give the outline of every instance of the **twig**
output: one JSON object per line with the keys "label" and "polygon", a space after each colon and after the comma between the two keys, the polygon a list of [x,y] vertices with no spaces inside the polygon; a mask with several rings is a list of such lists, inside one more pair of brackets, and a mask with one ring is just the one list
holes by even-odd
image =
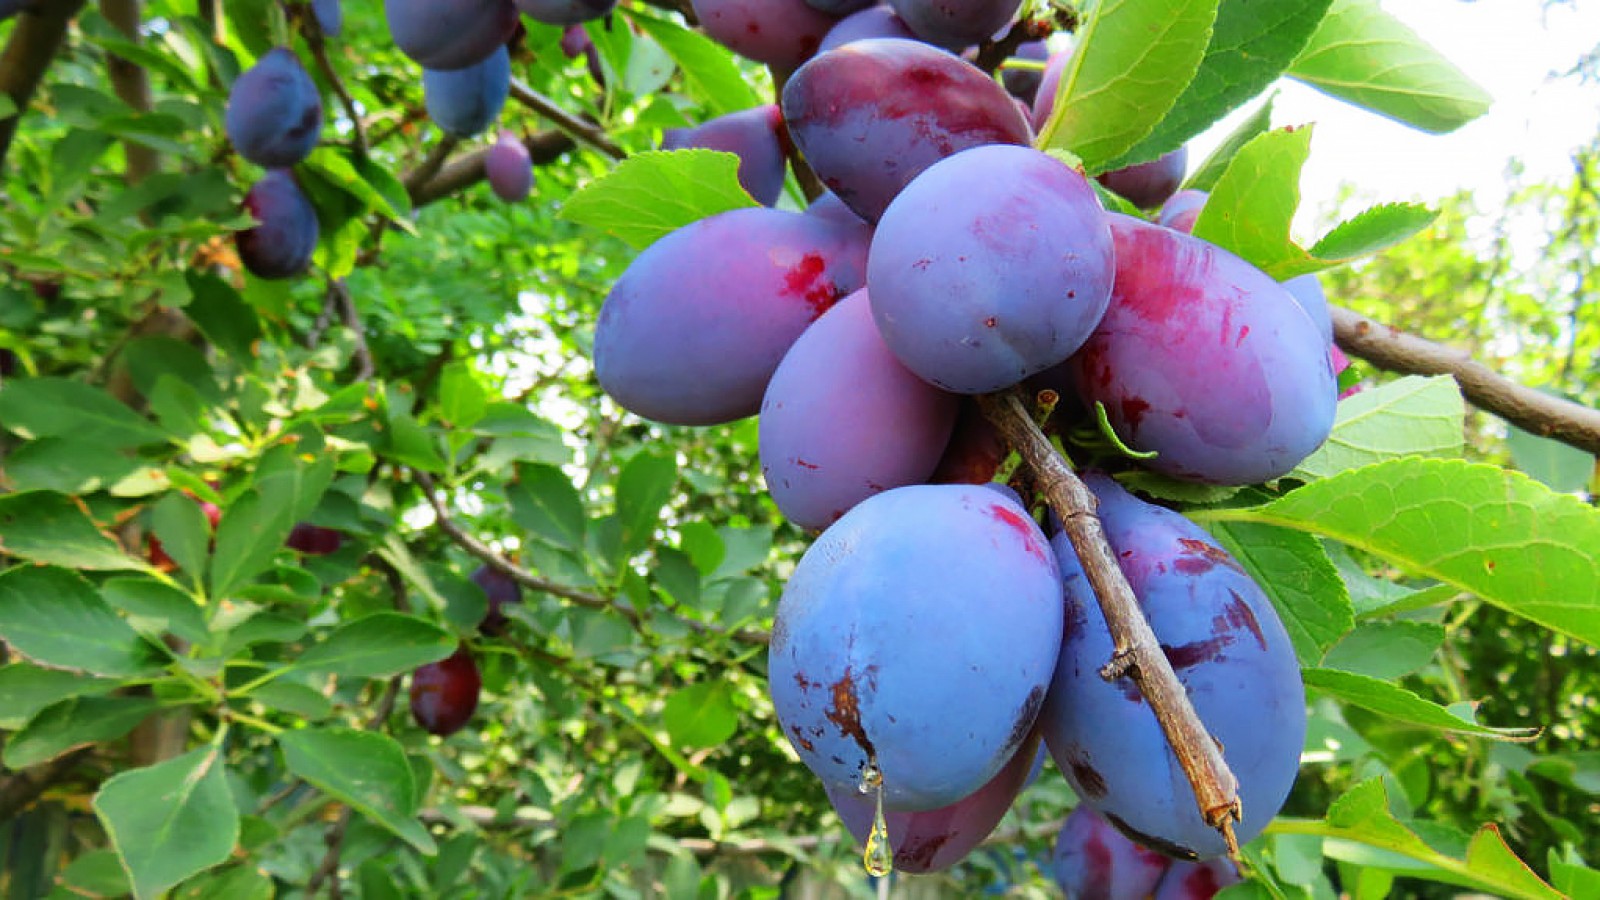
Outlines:
{"label": "twig", "polygon": [[1096,512],[1097,499],[1056,452],[1030,415],[1016,390],[977,397],[982,412],[1033,471],[1039,487],[1060,519],[1098,600],[1114,642],[1114,656],[1100,672],[1106,680],[1128,675],[1148,702],[1194,792],[1203,819],[1222,834],[1233,856],[1238,851],[1231,824],[1242,815],[1236,782],[1218,746],[1198,716],[1144,616],[1108,542]]}
{"label": "twig", "polygon": [[0,92],[10,97],[16,109],[15,114],[0,119],[0,169],[2,169],[12,141],[21,118],[28,108],[45,72],[64,40],[70,22],[83,7],[85,0],[55,0],[22,12],[0,59]]}
{"label": "twig", "polygon": [[10,821],[47,790],[70,775],[92,750],[87,746],[56,758],[48,762],[19,771],[0,782],[0,822]]}
{"label": "twig", "polygon": [[334,293],[341,317],[347,328],[353,333],[355,344],[354,356],[357,363],[357,378],[361,381],[368,381],[375,374],[375,365],[365,337],[364,328],[350,292],[343,279],[335,279],[330,285],[330,291]]}
{"label": "twig", "polygon": [[[108,74],[117,96],[132,109],[141,113],[150,113],[153,104],[148,75],[143,67],[132,61],[113,55],[107,61]],[[140,40],[141,0],[100,0],[101,13],[129,42],[137,44]],[[129,184],[137,184],[158,169],[158,156],[152,148],[131,139],[123,141],[126,161],[125,177]]]}
{"label": "twig", "polygon": [[338,869],[342,851],[342,846],[352,815],[350,807],[346,806],[340,812],[337,818],[329,827],[324,837],[327,850],[318,867],[307,882],[304,892],[306,897],[313,897],[324,881],[328,881],[330,886],[330,896],[336,898],[341,895],[339,884]]}
{"label": "twig", "polygon": [[511,81],[511,96],[552,123],[559,129],[576,139],[581,140],[615,160],[625,159],[628,153],[615,143],[601,126],[576,116],[562,109],[551,99],[535,91],[517,78]]}
{"label": "twig", "polygon": [[1455,379],[1467,401],[1528,431],[1600,455],[1600,411],[1529,388],[1499,374],[1462,351],[1403,332],[1347,309],[1329,306],[1337,342],[1345,352],[1385,370],[1404,374],[1449,375]]}
{"label": "twig", "polygon": [[1044,18],[1030,18],[1015,21],[1005,35],[995,41],[987,41],[981,44],[975,61],[977,67],[988,73],[993,74],[1003,62],[1011,57],[1023,43],[1046,39],[1055,29],[1054,23]]}
{"label": "twig", "polygon": [[325,37],[318,16],[309,13],[308,7],[300,7],[305,14],[299,16],[300,29],[317,65],[328,81],[351,123],[356,151],[362,157],[368,156],[369,148],[363,124],[353,97],[336,72],[327,54]]}
{"label": "twig", "polygon": [[459,138],[446,134],[429,152],[417,168],[405,174],[402,179],[404,185],[409,194],[415,195],[416,191],[436,176],[448,159],[449,155],[459,143]]}
{"label": "twig", "polygon": [[[456,158],[437,170],[437,174],[429,178],[415,178],[416,173],[408,174],[404,180],[413,206],[419,207],[444,198],[482,181],[487,176],[484,163],[488,148],[482,148]],[[576,146],[572,138],[557,130],[547,130],[525,137],[523,141],[535,166],[547,165]]]}

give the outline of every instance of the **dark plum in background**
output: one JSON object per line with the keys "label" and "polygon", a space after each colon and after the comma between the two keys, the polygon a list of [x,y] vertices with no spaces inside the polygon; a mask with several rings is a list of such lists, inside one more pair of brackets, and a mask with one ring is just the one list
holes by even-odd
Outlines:
{"label": "dark plum in background", "polygon": [[1187,234],[1192,233],[1195,224],[1208,198],[1208,194],[1203,191],[1189,189],[1178,191],[1165,201],[1161,208],[1157,221],[1161,225]]}
{"label": "dark plum in background", "polygon": [[485,162],[486,176],[493,192],[501,199],[507,202],[518,202],[526,198],[531,190],[533,182],[532,160],[525,146],[512,131],[502,131],[495,143],[486,151]]}
{"label": "dark plum in background", "polygon": [[1282,284],[1317,327],[1327,345],[1333,345],[1333,329],[1328,301],[1319,276],[1315,272],[1285,280]]}
{"label": "dark plum in background", "polygon": [[643,417],[670,424],[703,425],[723,423],[756,414],[771,375],[804,328],[840,299],[863,286],[870,229],[863,224],[847,225],[821,217],[761,208],[745,208],[710,216],[668,234],[638,255],[616,282],[601,309],[595,332],[593,358],[599,383],[618,404]]}
{"label": "dark plum in background", "polygon": [[950,440],[946,445],[932,475],[928,479],[930,483],[950,483],[983,484],[990,483],[1009,451],[1000,434],[982,413],[975,400],[962,397]]}
{"label": "dark plum in background", "polygon": [[822,182],[868,222],[876,222],[895,195],[928,166],[963,149],[986,144],[1028,144],[1032,137],[1029,126],[1007,93],[989,75],[957,57],[921,42],[886,38],[855,41],[821,55],[798,70],[783,88],[782,109],[792,137]]}
{"label": "dark plum in background", "polygon": [[542,23],[560,26],[575,25],[584,22],[602,18],[612,12],[616,6],[616,0],[515,0],[517,8],[530,18]]}
{"label": "dark plum in background", "polygon": [[[1257,837],[1278,811],[1294,782],[1306,730],[1305,699],[1297,658],[1275,609],[1256,583],[1206,532],[1179,514],[1137,499],[1105,475],[1084,478],[1097,498],[1106,536],[1149,624],[1207,730],[1218,741],[1238,785],[1244,818],[1234,828],[1240,845]],[[1113,655],[1113,644],[1099,606],[1068,538],[1062,533],[1053,540],[1065,587],[1067,629],[1040,723],[1052,757],[1080,796],[1127,836],[1175,858],[1210,858],[1227,852],[1222,837],[1202,820],[1191,788],[1152,712],[1129,677],[1106,682],[1099,670]]]}
{"label": "dark plum in background", "polygon": [[875,38],[896,38],[914,40],[918,39],[899,17],[887,6],[878,5],[869,7],[842,19],[828,31],[817,52],[823,53],[853,41]]}
{"label": "dark plum in background", "polygon": [[443,737],[455,733],[467,724],[477,708],[481,690],[481,675],[470,650],[463,644],[450,657],[420,667],[412,673],[409,692],[410,708],[414,719],[426,732]]}
{"label": "dark plum in background", "polygon": [[[1043,68],[1004,67],[1001,72],[1002,82],[1007,91],[1014,97],[1031,107],[1040,86],[1043,76]],[[1050,56],[1047,42],[1040,40],[1021,43],[1013,55],[1013,59],[1042,63],[1047,63]]]}
{"label": "dark plum in background", "polygon": [[484,591],[488,600],[488,610],[479,627],[481,633],[492,636],[504,633],[509,622],[503,611],[505,606],[523,602],[521,585],[513,579],[484,564],[474,570],[468,578]]}
{"label": "dark plum in background", "polygon": [[1213,484],[1248,484],[1268,481],[1287,473],[1328,438],[1335,414],[1336,384],[1322,337],[1317,327],[1282,286],[1237,256],[1188,235],[1121,215],[1109,215],[1116,248],[1116,276],[1111,303],[1094,334],[1072,360],[1076,384],[1087,410],[1102,402],[1115,433],[1132,449],[1159,453],[1141,464],[1174,477]]}
{"label": "dark plum in background", "polygon": [[878,224],[869,254],[868,276],[873,312],[885,341],[907,368],[934,385],[954,392],[974,394],[1000,390],[1063,361],[1085,341],[1098,324],[1110,298],[1114,267],[1110,229],[1092,188],[1082,174],[1032,148],[996,145],[966,149],[927,168],[894,199]]}
{"label": "dark plum in background", "polygon": [[343,13],[341,0],[312,0],[311,7],[320,28],[325,35],[331,37],[337,37],[342,33],[343,21]]}
{"label": "dark plum in background", "polygon": [[[963,859],[994,830],[1030,778],[1035,762],[1040,760],[1038,736],[1035,732],[989,782],[972,794],[948,806],[917,812],[886,812],[885,818],[895,871],[910,874],[920,874],[947,869]],[[874,799],[853,787],[826,787],[826,793],[831,804],[858,844],[865,846],[875,815]]]}
{"label": "dark plum in background", "polygon": [[1097,179],[1102,185],[1142,209],[1152,209],[1160,206],[1173,196],[1183,182],[1187,166],[1187,149],[1181,147],[1152,161],[1100,174]]}
{"label": "dark plum in background", "polygon": [[769,104],[713,118],[695,127],[667,129],[663,134],[661,149],[666,150],[700,148],[731,152],[739,156],[738,180],[747,192],[762,205],[771,206],[776,203],[782,191],[786,173],[786,162],[778,131],[782,126],[781,114],[776,104]]}
{"label": "dark plum in background", "polygon": [[1147,900],[1172,862],[1170,858],[1138,844],[1121,834],[1087,803],[1080,803],[1068,817],[1057,837],[1052,857],[1055,879],[1068,900]]}
{"label": "dark plum in background", "polygon": [[865,291],[856,291],[810,325],[789,350],[768,384],[759,419],[760,458],[767,490],[787,519],[802,527],[821,530],[862,500],[886,489],[923,482],[933,470],[950,435],[959,398],[932,387],[905,369],[888,349],[877,330]]}
{"label": "dark plum in background", "polygon": [[835,17],[846,16],[873,6],[878,0],[804,0],[808,5],[821,12]]}
{"label": "dark plum in background", "polygon": [[692,7],[702,27],[710,37],[738,54],[754,61],[792,71],[813,55],[837,19],[808,5],[804,0],[692,0]]}
{"label": "dark plum in background", "polygon": [[956,50],[988,40],[1002,31],[1016,14],[1021,5],[1021,0],[888,0],[895,11],[918,36],[932,43]]}
{"label": "dark plum in background", "polygon": [[403,53],[425,68],[442,71],[463,68],[483,61],[510,39],[518,22],[518,10],[511,0],[384,0],[387,23],[395,43]]}
{"label": "dark plum in background", "polygon": [[1042,73],[1040,82],[1032,102],[1032,127],[1037,131],[1042,130],[1053,110],[1060,79],[1070,61],[1071,51],[1063,51],[1051,55]]}
{"label": "dark plum in background", "polygon": [[1059,649],[1063,612],[1058,568],[1042,533],[1027,511],[997,492],[976,485],[918,485],[889,490],[866,499],[823,532],[802,557],[787,584],[777,611],[769,654],[769,688],[781,727],[805,764],[829,786],[853,790],[874,758],[882,776],[886,810],[921,811],[951,805],[982,787],[1017,753],[1029,736]]}
{"label": "dark plum in background", "polygon": [[233,83],[225,113],[225,129],[236,152],[249,161],[268,168],[288,167],[303,161],[317,145],[322,123],[322,103],[315,84],[299,59],[289,50],[279,47],[267,52]]}
{"label": "dark plum in background", "polygon": [[1210,900],[1224,888],[1242,881],[1236,866],[1228,859],[1217,859],[1204,862],[1175,862],[1157,886],[1152,900]]}
{"label": "dark plum in background", "polygon": [[251,187],[244,200],[244,208],[258,223],[255,227],[236,233],[236,244],[240,259],[247,270],[257,277],[267,279],[280,279],[300,274],[308,268],[319,237],[319,228],[315,209],[288,169],[274,169],[269,171]]}
{"label": "dark plum in background", "polygon": [[481,62],[461,69],[444,71],[425,69],[423,75],[425,106],[430,117],[444,132],[459,138],[471,137],[487,129],[500,114],[509,94],[511,71],[508,50],[502,46]]}
{"label": "dark plum in background", "polygon": [[335,529],[300,522],[294,526],[285,542],[285,546],[308,555],[327,555],[335,552],[342,546],[344,539],[343,533]]}
{"label": "dark plum in background", "polygon": [[584,27],[579,24],[565,27],[559,44],[564,55],[571,59],[580,55],[584,56],[588,72],[597,84],[604,86],[605,82],[604,71],[598,50]]}

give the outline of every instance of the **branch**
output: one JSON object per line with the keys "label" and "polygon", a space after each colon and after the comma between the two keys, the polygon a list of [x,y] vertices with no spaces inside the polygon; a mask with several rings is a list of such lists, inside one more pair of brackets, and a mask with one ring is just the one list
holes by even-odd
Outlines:
{"label": "branch", "polygon": [[[414,178],[416,173],[407,174],[403,179],[414,207],[420,207],[444,198],[482,181],[486,176],[484,164],[487,147],[463,155],[443,165],[434,176],[423,179]],[[574,140],[559,131],[547,130],[525,137],[523,143],[529,152],[533,165],[548,165],[575,147]]]}
{"label": "branch", "polygon": [[1198,716],[1144,616],[1108,542],[1096,513],[1097,499],[1057,453],[1030,416],[1015,390],[976,398],[984,414],[1032,470],[1042,493],[1062,522],[1102,610],[1114,643],[1114,655],[1100,673],[1108,680],[1128,675],[1148,702],[1194,792],[1203,819],[1222,834],[1234,857],[1238,851],[1231,824],[1242,815],[1236,780],[1222,756],[1221,750]]}
{"label": "branch", "polygon": [[0,782],[0,822],[10,822],[24,809],[52,786],[65,779],[90,752],[92,748],[86,747],[58,757],[48,762],[19,771]]}
{"label": "branch", "polygon": [[353,97],[334,69],[327,54],[325,37],[318,17],[310,12],[309,7],[298,7],[302,12],[298,20],[301,33],[312,53],[315,62],[328,81],[352,125],[355,149],[360,157],[367,157],[369,150],[366,134]]}
{"label": "branch", "polygon": [[54,0],[34,9],[22,12],[0,59],[0,92],[10,97],[16,109],[15,115],[0,119],[0,169],[3,166],[20,119],[29,106],[46,70],[63,42],[70,22],[83,6],[86,0]]}
{"label": "branch", "polygon": [[511,83],[511,95],[522,104],[548,120],[566,134],[591,146],[615,160],[626,159],[627,153],[611,139],[604,129],[597,124],[569,113],[557,106],[553,100],[533,90],[520,80],[514,78]]}
{"label": "branch", "polygon": [[1023,43],[1047,39],[1055,28],[1055,24],[1047,19],[1037,18],[1026,18],[1013,23],[1005,35],[996,40],[983,42],[980,47],[974,64],[986,73],[993,74],[1003,62],[1011,57]]}
{"label": "branch", "polygon": [[347,328],[352,332],[355,345],[354,350],[354,357],[357,363],[357,379],[364,382],[370,380],[375,372],[375,364],[365,337],[364,327],[354,303],[353,297],[343,279],[335,279],[330,282],[329,289],[338,308],[342,319]]}
{"label": "branch", "polygon": [[[108,74],[117,96],[132,109],[140,113],[149,113],[153,105],[148,75],[143,67],[132,61],[113,55],[107,61]],[[100,0],[101,14],[131,43],[137,44],[140,40],[139,26],[142,17],[141,0]],[[131,139],[124,139],[123,144],[127,164],[125,176],[130,185],[137,184],[158,170],[158,157],[153,149]]]}
{"label": "branch", "polygon": [[1329,306],[1338,345],[1349,355],[1363,359],[1384,370],[1406,374],[1451,375],[1469,402],[1528,431],[1600,455],[1600,411],[1529,388],[1500,375],[1465,352],[1415,336],[1343,308]]}

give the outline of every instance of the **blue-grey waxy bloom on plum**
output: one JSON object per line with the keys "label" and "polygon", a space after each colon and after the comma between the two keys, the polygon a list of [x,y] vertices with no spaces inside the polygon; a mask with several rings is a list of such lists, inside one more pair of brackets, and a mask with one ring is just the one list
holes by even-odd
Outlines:
{"label": "blue-grey waxy bloom on plum", "polygon": [[956,50],[988,40],[1004,29],[1016,14],[1021,5],[1021,0],[889,0],[891,6],[917,35],[934,44]]}
{"label": "blue-grey waxy bloom on plum", "polygon": [[782,126],[781,114],[775,103],[716,117],[694,127],[669,129],[663,133],[662,150],[701,148],[735,153],[739,157],[738,178],[741,185],[756,201],[766,206],[775,205],[782,191],[786,172],[786,161],[779,133]]}
{"label": "blue-grey waxy bloom on plum", "polygon": [[892,9],[887,6],[879,5],[866,8],[843,18],[829,30],[818,49],[819,55],[853,41],[876,38],[895,38],[913,40],[918,39]]}
{"label": "blue-grey waxy bloom on plum", "polygon": [[249,161],[268,168],[288,167],[303,161],[317,145],[322,123],[322,103],[315,84],[297,56],[287,49],[279,47],[269,51],[235,81],[230,91],[224,121],[226,132],[235,151]]}
{"label": "blue-grey waxy bloom on plum", "polygon": [[244,201],[245,210],[257,221],[258,225],[236,234],[236,244],[241,262],[254,276],[265,279],[279,279],[301,274],[309,265],[319,237],[319,227],[315,208],[287,169],[275,169],[269,171],[251,187]]}
{"label": "blue-grey waxy bloom on plum", "polygon": [[1317,326],[1324,339],[1325,345],[1333,345],[1333,329],[1327,297],[1318,274],[1311,273],[1292,278],[1283,282],[1283,286],[1290,294]]}
{"label": "blue-grey waxy bloom on plum", "polygon": [[495,195],[506,202],[519,202],[527,197],[533,185],[533,173],[531,157],[526,147],[513,131],[503,130],[495,142],[486,152],[484,160],[487,179]]}
{"label": "blue-grey waxy bloom on plum", "polygon": [[788,70],[798,67],[816,52],[823,38],[836,21],[835,17],[815,9],[803,0],[691,0],[693,10],[706,33],[719,43],[738,54],[754,61]]}
{"label": "blue-grey waxy bloom on plum", "polygon": [[385,13],[392,37],[401,51],[426,69],[441,70],[459,69],[482,62],[510,39],[518,22],[518,11],[512,0],[384,0]]}
{"label": "blue-grey waxy bloom on plum", "polygon": [[446,133],[459,138],[471,137],[486,130],[501,113],[509,93],[511,72],[508,50],[502,46],[481,62],[464,68],[444,71],[425,69],[423,76],[425,106],[431,119]]}

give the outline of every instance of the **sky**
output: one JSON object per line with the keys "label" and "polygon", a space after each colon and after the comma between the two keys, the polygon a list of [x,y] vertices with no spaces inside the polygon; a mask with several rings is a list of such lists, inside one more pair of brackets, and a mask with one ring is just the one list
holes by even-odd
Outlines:
{"label": "sky", "polygon": [[[1551,79],[1553,73],[1565,72],[1600,42],[1600,2],[1582,0],[1545,9],[1541,0],[1383,0],[1382,6],[1469,75],[1495,99],[1488,114],[1453,133],[1441,136],[1420,132],[1332,98],[1291,80],[1282,81],[1274,107],[1274,125],[1316,123],[1311,155],[1302,175],[1302,215],[1297,220],[1297,232],[1330,213],[1342,182],[1355,183],[1368,201],[1431,201],[1467,187],[1477,192],[1480,209],[1495,209],[1507,194],[1507,161],[1521,159],[1531,180],[1559,179],[1570,170],[1569,152],[1600,131],[1600,84],[1581,84],[1578,78]],[[1203,159],[1245,111],[1240,112],[1190,143],[1191,165]]]}

